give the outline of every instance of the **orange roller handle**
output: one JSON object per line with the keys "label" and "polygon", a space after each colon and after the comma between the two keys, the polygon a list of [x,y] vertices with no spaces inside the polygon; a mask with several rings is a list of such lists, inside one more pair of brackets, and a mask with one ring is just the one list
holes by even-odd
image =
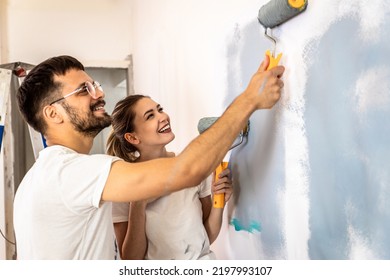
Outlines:
{"label": "orange roller handle", "polygon": [[[216,208],[224,208],[225,202],[225,194],[223,193],[219,194],[214,194],[213,199],[213,207]],[[218,177],[221,172],[228,167],[228,162],[221,162],[219,166],[217,168],[215,172],[215,182],[220,178]]]}
{"label": "orange roller handle", "polygon": [[266,54],[270,59],[270,62],[268,66],[267,70],[271,69],[279,64],[279,62],[282,56],[282,53],[279,53],[275,58],[271,53],[269,49],[268,51],[267,49]]}

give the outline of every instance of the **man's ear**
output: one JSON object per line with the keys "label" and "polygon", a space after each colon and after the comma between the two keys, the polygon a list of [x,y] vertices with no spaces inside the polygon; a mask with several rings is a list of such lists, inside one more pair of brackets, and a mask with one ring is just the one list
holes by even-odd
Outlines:
{"label": "man's ear", "polygon": [[138,137],[134,134],[127,132],[129,133],[125,133],[124,137],[126,141],[130,143],[131,144],[136,145],[140,143],[140,141]]}
{"label": "man's ear", "polygon": [[43,108],[43,115],[47,122],[53,122],[58,124],[63,122],[63,118],[61,114],[56,107],[57,106],[49,105],[48,105]]}

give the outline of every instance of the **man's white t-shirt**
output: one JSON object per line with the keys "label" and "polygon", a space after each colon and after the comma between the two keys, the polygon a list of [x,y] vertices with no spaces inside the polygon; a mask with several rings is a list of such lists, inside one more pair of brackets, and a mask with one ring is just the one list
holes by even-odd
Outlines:
{"label": "man's white t-shirt", "polygon": [[106,155],[88,155],[80,154],[68,148],[59,145],[46,148],[40,152],[38,159],[23,179],[16,192],[14,204],[14,224],[17,246],[17,259],[116,259],[118,255],[112,221],[112,202],[101,202],[101,195],[113,162],[121,159]]}

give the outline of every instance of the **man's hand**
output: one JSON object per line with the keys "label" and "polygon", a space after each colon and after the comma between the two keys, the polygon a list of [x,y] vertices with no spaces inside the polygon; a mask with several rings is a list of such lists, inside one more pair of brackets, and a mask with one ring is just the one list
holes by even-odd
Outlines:
{"label": "man's hand", "polygon": [[266,70],[268,66],[270,61],[267,55],[264,60],[261,64],[257,71],[253,76],[247,88],[244,93],[245,95],[249,96],[249,98],[254,100],[257,109],[270,109],[277,103],[281,96],[281,91],[284,85],[283,81],[281,79],[285,69],[283,66],[276,66],[269,70]]}

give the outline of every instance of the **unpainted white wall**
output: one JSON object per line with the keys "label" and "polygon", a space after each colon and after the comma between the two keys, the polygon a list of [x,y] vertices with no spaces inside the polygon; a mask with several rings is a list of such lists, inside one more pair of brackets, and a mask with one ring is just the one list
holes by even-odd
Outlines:
{"label": "unpainted white wall", "polygon": [[131,52],[131,36],[132,32],[131,17],[131,9],[132,1],[120,0],[85,0],[81,1],[73,0],[66,1],[56,0],[34,0],[30,1],[20,0],[7,0],[5,5],[7,20],[7,35],[5,47],[6,51],[2,63],[20,61],[36,64],[49,57],[62,54],[70,54],[85,62],[97,60],[101,61],[124,60]]}

